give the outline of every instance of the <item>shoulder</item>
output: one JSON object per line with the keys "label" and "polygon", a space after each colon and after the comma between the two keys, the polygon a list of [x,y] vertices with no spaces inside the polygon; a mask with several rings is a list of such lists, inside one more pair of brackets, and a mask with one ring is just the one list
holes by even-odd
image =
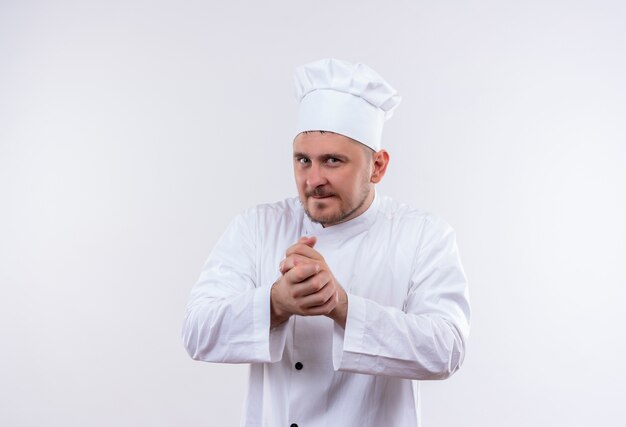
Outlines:
{"label": "shoulder", "polygon": [[260,227],[266,229],[281,225],[286,225],[301,221],[304,212],[301,203],[297,197],[292,197],[277,202],[261,204],[246,209],[237,216],[234,221],[246,223],[250,227],[256,228]]}
{"label": "shoulder", "polygon": [[247,243],[253,245],[257,244],[268,239],[279,239],[286,234],[288,234],[288,230],[296,229],[297,224],[302,222],[303,210],[298,198],[294,197],[273,203],[260,204],[246,209],[235,216],[230,223],[223,235],[222,239],[229,239],[234,241],[238,241],[242,244]]}
{"label": "shoulder", "polygon": [[449,224],[437,215],[431,213],[411,206],[405,203],[399,202],[387,196],[380,196],[380,200],[378,208],[379,215],[387,221],[409,225],[417,225],[444,228],[450,228]]}
{"label": "shoulder", "polygon": [[410,236],[414,239],[418,239],[421,245],[433,239],[441,239],[448,235],[454,235],[454,229],[442,218],[434,214],[397,201],[387,196],[381,196],[378,208],[378,222],[383,222],[393,229],[394,234],[400,234],[406,236]]}
{"label": "shoulder", "polygon": [[246,218],[282,218],[300,214],[302,210],[301,203],[297,197],[292,197],[277,202],[260,204],[249,208],[243,211],[240,215]]}

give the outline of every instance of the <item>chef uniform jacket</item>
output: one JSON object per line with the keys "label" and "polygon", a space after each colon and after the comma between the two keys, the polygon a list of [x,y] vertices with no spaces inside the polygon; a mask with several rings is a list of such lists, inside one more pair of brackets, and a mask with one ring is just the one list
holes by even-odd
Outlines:
{"label": "chef uniform jacket", "polygon": [[[354,219],[325,228],[309,219],[297,197],[249,209],[235,218],[210,255],[190,296],[183,328],[183,342],[192,358],[208,362],[250,363],[249,385],[242,426],[352,427],[417,426],[419,417],[416,380],[444,379],[456,371],[462,363],[469,329],[469,304],[466,280],[451,227],[434,216],[408,207],[377,194],[368,210]],[[295,315],[279,326],[270,329],[270,288],[280,277],[279,266],[287,249],[304,236],[317,236],[315,249],[322,255],[336,279],[348,294],[348,309],[345,330],[325,316],[308,317]]]}

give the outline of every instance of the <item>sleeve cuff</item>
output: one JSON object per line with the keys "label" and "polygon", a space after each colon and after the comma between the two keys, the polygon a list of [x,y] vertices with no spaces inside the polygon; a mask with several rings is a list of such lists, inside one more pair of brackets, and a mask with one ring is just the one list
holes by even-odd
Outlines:
{"label": "sleeve cuff", "polygon": [[263,286],[255,290],[255,294],[253,299],[254,325],[254,332],[255,342],[260,345],[259,351],[264,355],[263,359],[267,360],[271,363],[279,361],[282,357],[285,345],[287,333],[287,327],[288,321],[274,328],[270,329],[271,312],[270,301],[270,296],[271,286]]}
{"label": "sleeve cuff", "polygon": [[348,309],[345,330],[335,323],[333,333],[333,346],[332,350],[333,356],[333,366],[335,370],[342,370],[349,366],[353,366],[358,364],[365,332],[366,318],[366,303],[364,298],[356,295],[348,294]]}

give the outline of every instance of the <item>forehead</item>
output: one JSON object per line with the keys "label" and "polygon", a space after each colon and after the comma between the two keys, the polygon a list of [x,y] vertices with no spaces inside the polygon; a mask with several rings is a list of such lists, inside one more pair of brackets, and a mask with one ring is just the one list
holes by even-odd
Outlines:
{"label": "forehead", "polygon": [[322,133],[314,130],[313,132],[301,133],[294,139],[293,146],[293,151],[313,155],[317,155],[327,153],[341,153],[347,155],[352,155],[362,150],[362,144],[346,136],[330,132],[326,132]]}

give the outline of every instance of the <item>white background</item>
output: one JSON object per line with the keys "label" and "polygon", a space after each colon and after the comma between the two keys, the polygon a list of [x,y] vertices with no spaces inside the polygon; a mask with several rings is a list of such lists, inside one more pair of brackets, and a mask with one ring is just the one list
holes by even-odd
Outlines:
{"label": "white background", "polygon": [[393,161],[379,191],[441,216],[455,227],[471,290],[474,324],[464,369],[448,381],[421,383],[424,426],[619,426],[626,417],[625,261],[626,253],[626,5],[617,1],[286,1],[0,1],[0,426],[232,426],[238,423],[245,387],[246,367],[192,362],[181,345],[180,332],[185,303],[206,256],[232,217],[246,207],[295,195],[290,158],[296,110],[291,79],[295,65],[330,56],[367,63],[402,93],[404,100],[386,127],[384,141]]}

